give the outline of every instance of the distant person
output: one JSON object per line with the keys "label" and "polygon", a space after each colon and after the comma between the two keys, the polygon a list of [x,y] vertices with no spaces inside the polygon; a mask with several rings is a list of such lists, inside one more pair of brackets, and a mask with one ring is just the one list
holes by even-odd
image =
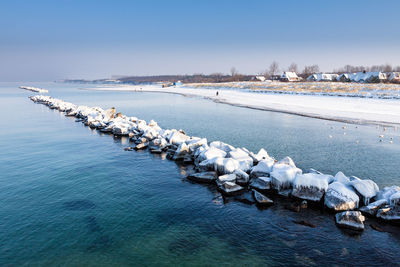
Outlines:
{"label": "distant person", "polygon": [[218,90],[216,93],[216,96],[220,95],[219,94]]}

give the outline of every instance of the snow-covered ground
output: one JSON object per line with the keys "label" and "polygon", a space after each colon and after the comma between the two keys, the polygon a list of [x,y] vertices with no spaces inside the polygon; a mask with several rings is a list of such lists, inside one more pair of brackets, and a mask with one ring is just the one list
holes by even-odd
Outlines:
{"label": "snow-covered ground", "polygon": [[[281,94],[252,90],[217,88],[212,89],[206,88],[202,88],[185,85],[185,87],[171,87],[163,88],[158,85],[136,85],[122,85],[108,86],[92,87],[90,90],[129,91],[140,91],[170,93],[208,98],[214,101],[239,106],[264,110],[281,112],[317,118],[342,121],[354,123],[366,123],[389,125],[400,125],[400,99],[394,99],[370,98],[352,97],[336,97],[323,95],[297,94]],[[307,83],[313,85],[319,83]],[[219,93],[218,97],[216,94],[217,90]]]}

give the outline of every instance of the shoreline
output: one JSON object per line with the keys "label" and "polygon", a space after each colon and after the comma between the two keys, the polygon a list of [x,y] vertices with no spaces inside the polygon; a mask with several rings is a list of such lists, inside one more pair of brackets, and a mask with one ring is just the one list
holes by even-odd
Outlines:
{"label": "shoreline", "polygon": [[[361,125],[375,125],[389,127],[400,127],[400,101],[395,104],[393,99],[348,98],[329,96],[304,95],[296,94],[272,94],[256,92],[250,92],[226,89],[202,89],[186,87],[172,87],[162,88],[157,86],[147,85],[143,86],[131,85],[126,85],[122,86],[107,86],[88,88],[81,88],[81,90],[106,91],[137,92],[164,93],[195,97],[200,97],[218,103],[226,104],[239,107],[265,111],[281,113],[305,117]],[[340,110],[336,107],[345,104],[347,110]],[[386,112],[394,108],[399,112]],[[221,94],[218,96],[214,95],[217,90]],[[303,101],[307,103],[300,105],[298,101]],[[312,106],[305,106],[309,101]],[[392,108],[386,108],[388,104]],[[342,116],[348,111],[348,115]]]}

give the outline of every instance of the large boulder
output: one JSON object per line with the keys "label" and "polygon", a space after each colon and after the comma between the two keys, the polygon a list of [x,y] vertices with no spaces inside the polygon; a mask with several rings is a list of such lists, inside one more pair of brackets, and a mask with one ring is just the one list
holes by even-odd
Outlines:
{"label": "large boulder", "polygon": [[187,179],[200,183],[213,183],[216,179],[217,175],[215,172],[209,171],[211,172],[203,172],[191,174],[187,176]]}
{"label": "large boulder", "polygon": [[233,173],[237,168],[238,170],[240,166],[238,161],[234,159],[230,158],[216,158],[215,162],[214,163],[214,168],[216,172],[223,174],[228,174]]}
{"label": "large boulder", "polygon": [[388,203],[386,199],[381,199],[369,204],[368,206],[364,206],[359,209],[361,212],[367,215],[372,216],[376,216],[378,210],[386,206]]}
{"label": "large boulder", "polygon": [[219,184],[222,184],[226,182],[231,182],[235,183],[236,179],[236,175],[234,174],[224,174],[226,175],[222,175],[218,177],[216,181],[218,185]]}
{"label": "large boulder", "polygon": [[175,153],[173,157],[174,160],[179,160],[183,159],[186,155],[190,154],[189,146],[185,143],[184,142],[180,144],[175,152]]}
{"label": "large boulder", "polygon": [[364,230],[364,225],[365,217],[362,215],[360,211],[343,211],[345,212],[337,213],[336,216],[336,222],[338,226],[354,230]]}
{"label": "large boulder", "polygon": [[371,180],[360,180],[355,179],[349,183],[361,197],[362,202],[363,200],[364,205],[368,205],[371,199],[376,196],[379,191],[379,188],[377,184]]}
{"label": "large boulder", "polygon": [[190,137],[179,131],[173,130],[175,131],[172,131],[170,135],[169,135],[167,139],[170,143],[175,145],[179,145],[189,139],[190,139]]}
{"label": "large boulder", "polygon": [[224,159],[222,158],[211,158],[213,159],[205,160],[202,161],[197,165],[199,169],[203,171],[212,170],[214,171],[215,169],[215,163],[217,159]]}
{"label": "large boulder", "polygon": [[393,194],[390,197],[390,203],[389,201],[390,206],[399,206],[400,208],[400,192],[397,192]]}
{"label": "large boulder", "polygon": [[293,186],[292,195],[299,198],[312,201],[320,201],[328,188],[329,177],[325,175],[321,174],[311,173],[307,173],[305,174],[297,174],[293,182]]}
{"label": "large boulder", "polygon": [[325,206],[336,211],[341,211],[350,210],[358,208],[359,204],[359,199],[358,195],[354,192],[352,188],[343,184],[339,182],[334,182],[329,184],[328,188],[325,193],[324,202]]}
{"label": "large boulder", "polygon": [[228,157],[236,159],[245,157],[249,157],[249,154],[247,152],[240,148],[237,148],[232,150],[227,153],[227,157]]}
{"label": "large boulder", "polygon": [[335,176],[334,179],[334,181],[339,182],[343,184],[346,184],[350,182],[350,180],[346,175],[345,177],[344,173],[339,171]]}
{"label": "large boulder", "polygon": [[294,180],[297,174],[302,174],[302,170],[296,167],[293,162],[289,157],[287,157],[275,164],[274,165],[272,169],[272,172],[270,173],[272,186],[279,191],[280,191],[291,188]]}
{"label": "large boulder", "polygon": [[253,177],[270,176],[273,166],[275,162],[272,158],[268,158],[266,159],[260,160],[257,165],[252,168],[250,174]]}
{"label": "large boulder", "polygon": [[203,139],[191,139],[186,141],[186,143],[188,146],[191,153],[194,153],[199,147],[203,146],[207,146],[207,139],[205,138],[201,138]]}

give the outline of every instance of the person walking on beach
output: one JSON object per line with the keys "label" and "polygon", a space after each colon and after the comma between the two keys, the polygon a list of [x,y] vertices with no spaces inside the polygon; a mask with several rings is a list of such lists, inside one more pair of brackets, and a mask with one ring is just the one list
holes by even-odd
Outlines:
{"label": "person walking on beach", "polygon": [[216,96],[220,95],[219,94],[218,90],[217,92],[216,90]]}

